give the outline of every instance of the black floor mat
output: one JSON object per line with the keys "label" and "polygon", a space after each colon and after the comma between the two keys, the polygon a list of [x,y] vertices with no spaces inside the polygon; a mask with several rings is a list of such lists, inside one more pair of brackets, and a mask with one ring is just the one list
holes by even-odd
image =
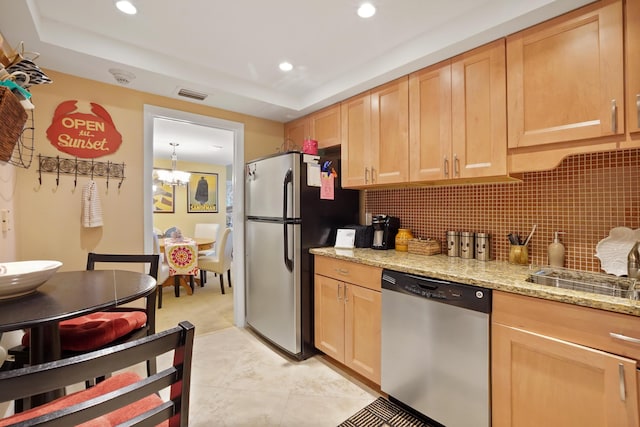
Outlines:
{"label": "black floor mat", "polygon": [[381,397],[364,408],[339,425],[338,427],[430,427],[428,424],[396,405]]}

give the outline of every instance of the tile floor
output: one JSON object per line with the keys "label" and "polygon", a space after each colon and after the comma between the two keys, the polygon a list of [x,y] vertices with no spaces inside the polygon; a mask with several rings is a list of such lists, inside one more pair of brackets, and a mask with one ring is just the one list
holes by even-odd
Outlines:
{"label": "tile floor", "polygon": [[376,392],[346,376],[324,360],[322,356],[316,356],[301,362],[289,360],[262,343],[248,330],[232,327],[197,336],[195,342],[191,395],[190,426],[307,426],[328,427],[337,425],[377,398]]}
{"label": "tile floor", "polygon": [[175,298],[170,288],[165,291],[163,308],[157,311],[157,330],[175,326],[178,320],[189,319],[196,327],[196,332],[191,393],[190,426],[253,427],[271,426],[294,427],[334,427],[377,398],[379,394],[328,362],[323,355],[317,355],[304,361],[295,361],[284,356],[264,343],[250,330],[233,327],[233,288],[226,287],[225,295],[221,295],[217,278],[210,277],[205,288],[196,288],[194,295]]}
{"label": "tile floor", "polygon": [[[197,288],[195,294],[174,298],[172,289],[166,289],[162,309],[157,311],[157,329],[162,330],[176,325],[178,321],[187,319],[196,325],[190,407],[190,427],[276,427],[334,427],[377,398],[379,394],[327,361],[323,355],[316,355],[304,361],[295,361],[286,357],[265,344],[249,330],[233,326],[233,292],[231,288],[222,296],[215,277],[205,288]],[[7,403],[0,403],[0,417],[12,414],[12,406]],[[158,369],[168,366],[170,354],[158,360]],[[146,374],[145,364],[140,364],[132,368],[142,375]],[[83,385],[69,387],[68,392],[74,391]]]}

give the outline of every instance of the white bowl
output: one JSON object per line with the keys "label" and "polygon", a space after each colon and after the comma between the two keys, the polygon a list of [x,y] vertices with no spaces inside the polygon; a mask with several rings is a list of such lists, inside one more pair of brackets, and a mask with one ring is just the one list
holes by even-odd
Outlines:
{"label": "white bowl", "polygon": [[25,261],[0,263],[0,299],[9,298],[25,295],[33,292],[41,285],[49,279],[62,265],[60,261],[46,260],[34,260],[30,261]]}

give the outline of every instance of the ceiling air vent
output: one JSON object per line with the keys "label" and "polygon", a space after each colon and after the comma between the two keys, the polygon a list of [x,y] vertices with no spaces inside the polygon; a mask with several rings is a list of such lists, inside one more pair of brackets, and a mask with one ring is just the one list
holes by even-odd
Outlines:
{"label": "ceiling air vent", "polygon": [[187,89],[181,89],[178,91],[178,95],[185,97],[202,101],[203,100],[209,95],[202,93]]}

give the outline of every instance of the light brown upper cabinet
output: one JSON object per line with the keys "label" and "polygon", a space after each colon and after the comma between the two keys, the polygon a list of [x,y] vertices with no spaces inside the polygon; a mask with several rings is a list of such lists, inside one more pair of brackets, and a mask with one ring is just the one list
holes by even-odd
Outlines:
{"label": "light brown upper cabinet", "polygon": [[627,88],[627,126],[630,133],[640,132],[640,1],[636,0],[630,0],[626,2],[626,32]]}
{"label": "light brown upper cabinet", "polygon": [[451,60],[441,63],[411,74],[409,78],[410,126],[410,181],[416,181],[437,180],[450,177],[452,140],[451,135]]}
{"label": "light brown upper cabinet", "polygon": [[507,153],[506,133],[505,40],[498,40],[451,59],[411,74],[409,79],[410,115],[410,182],[507,175],[506,157]]}
{"label": "light brown upper cabinet", "polygon": [[409,153],[408,149],[409,139],[408,131],[409,127],[408,76],[406,76],[371,90],[371,152],[372,156],[371,171],[371,182],[378,185],[403,183],[408,181],[409,173]]}
{"label": "light brown upper cabinet", "polygon": [[325,148],[333,146],[340,145],[340,105],[336,104],[316,112],[309,115],[284,124],[285,134],[285,139],[289,140],[294,143],[302,150],[305,139],[310,138],[318,141],[318,148]]}
{"label": "light brown upper cabinet", "polygon": [[285,142],[293,143],[297,146],[302,150],[304,139],[310,136],[310,123],[308,117],[303,117],[287,123],[284,125],[285,137]]}
{"label": "light brown upper cabinet", "polygon": [[409,114],[408,97],[408,75],[374,89],[368,92],[345,101],[341,105],[342,149],[342,187],[362,187],[404,183],[408,181],[409,158],[408,143]]}
{"label": "light brown upper cabinet", "polygon": [[509,117],[508,126],[508,148],[525,147],[623,134],[625,130],[624,121],[623,26],[622,0],[602,0],[507,37],[507,93]]}
{"label": "light brown upper cabinet", "polygon": [[340,104],[336,104],[314,113],[309,116],[311,137],[318,142],[318,148],[325,148],[341,144],[340,133]]}
{"label": "light brown upper cabinet", "polygon": [[341,152],[342,174],[341,182],[343,187],[359,187],[370,183],[370,166],[369,147],[371,143],[371,106],[369,93],[366,93],[349,99],[341,103]]}

